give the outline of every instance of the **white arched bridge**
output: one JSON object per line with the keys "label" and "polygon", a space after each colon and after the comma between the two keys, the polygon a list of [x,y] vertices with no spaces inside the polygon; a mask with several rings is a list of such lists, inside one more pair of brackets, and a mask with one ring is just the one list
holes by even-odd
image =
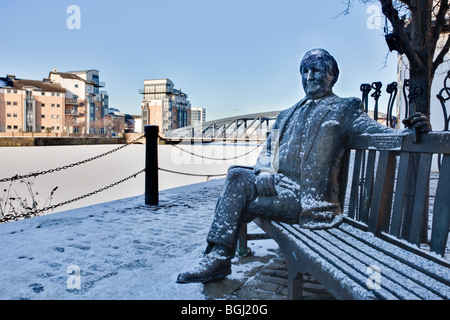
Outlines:
{"label": "white arched bridge", "polygon": [[210,142],[217,140],[226,141],[262,141],[266,139],[267,133],[270,129],[275,121],[280,111],[273,111],[271,112],[257,113],[219,119],[201,123],[195,126],[188,126],[170,131],[165,132],[165,138],[174,141],[184,140]]}

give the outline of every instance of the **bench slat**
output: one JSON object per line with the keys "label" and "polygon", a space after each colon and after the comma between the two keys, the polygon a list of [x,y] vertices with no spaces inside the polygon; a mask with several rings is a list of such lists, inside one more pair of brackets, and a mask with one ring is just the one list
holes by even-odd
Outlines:
{"label": "bench slat", "polygon": [[334,296],[339,299],[354,300],[372,300],[377,298],[374,294],[358,284],[352,279],[347,277],[346,273],[325,259],[311,247],[311,243],[305,242],[295,237],[286,229],[284,225],[280,224],[264,219],[257,219],[253,221],[260,227],[273,239],[279,244],[281,250],[285,257],[298,267],[301,273],[309,273],[326,288]]}
{"label": "bench slat", "polygon": [[374,181],[376,152],[375,150],[369,150],[368,153],[367,164],[366,168],[365,181],[364,189],[362,198],[362,202],[360,206],[360,210],[359,221],[364,222],[362,223],[368,224],[369,210],[370,209],[373,186]]}
{"label": "bench slat", "polygon": [[[377,260],[370,256],[366,253],[356,250],[325,230],[312,231],[301,229],[297,227],[292,227],[298,232],[303,234],[322,247],[327,249],[332,254],[333,254],[348,265],[351,266],[360,273],[365,281],[363,284],[367,286],[367,281],[371,275],[367,273],[368,266],[380,265]],[[418,289],[418,285],[412,281],[406,278],[394,270],[390,269],[388,265],[383,265],[381,268],[382,277],[380,285],[380,289],[375,290],[376,296],[379,290],[385,290],[394,296],[399,299],[411,299],[428,298],[439,299],[438,296],[427,290],[421,291],[422,297],[416,294],[413,289]],[[357,238],[353,238],[356,243],[360,243]],[[409,289],[407,285],[411,286]],[[384,294],[379,297],[384,296]]]}
{"label": "bench slat", "polygon": [[392,201],[392,194],[395,177],[395,166],[396,160],[394,152],[382,151],[379,156],[376,177],[372,199],[369,221],[369,231],[375,234],[377,234],[387,228],[390,217],[390,209]]}
{"label": "bench slat", "polygon": [[363,150],[357,150],[356,149],[355,154],[352,179],[351,190],[348,212],[349,217],[354,218],[356,213],[358,200],[357,202],[358,196],[358,187],[360,175],[362,156]]}
{"label": "bench slat", "polygon": [[421,240],[424,230],[424,224],[427,220],[428,210],[427,202],[428,192],[429,179],[431,166],[432,154],[426,153],[420,154],[419,166],[417,175],[413,211],[409,236],[409,242],[414,243],[412,244],[420,245]]}
{"label": "bench slat", "polygon": [[[368,257],[366,263],[370,263],[370,259],[373,259],[375,265],[379,266],[382,277],[388,276],[392,280],[424,299],[450,299],[449,295],[445,296],[446,291],[450,294],[448,286],[424,273],[404,263],[389,255],[387,255],[379,251],[371,245],[359,239],[357,235],[350,232],[348,228],[346,232],[338,228],[336,229],[331,229],[327,232],[329,233],[344,243],[339,245],[344,247],[344,245],[350,247],[346,251],[353,250]],[[427,291],[422,291],[421,287],[425,287]]]}
{"label": "bench slat", "polygon": [[450,223],[450,155],[445,155],[442,160],[439,176],[439,179],[436,191],[436,196],[434,204],[434,211],[432,225],[431,244],[430,242],[431,251],[435,252],[440,255],[444,254],[448,238]]}
{"label": "bench slat", "polygon": [[400,238],[400,233],[403,215],[403,210],[405,202],[405,198],[407,190],[407,182],[409,166],[410,164],[411,154],[403,151],[400,155],[398,171],[397,176],[396,189],[394,201],[390,234],[396,237]]}
{"label": "bench slat", "polygon": [[[338,228],[347,233],[353,234],[365,243],[384,254],[398,260],[427,275],[448,286],[448,294],[450,297],[450,268],[447,260],[436,258],[436,262],[429,259],[425,256],[421,256],[412,252],[418,248],[404,241],[404,248],[375,236],[373,234],[363,231],[344,223]],[[406,248],[411,245],[411,252]]]}
{"label": "bench slat", "polygon": [[[370,264],[363,264],[360,260],[353,257],[339,246],[335,243],[326,241],[321,237],[319,236],[317,231],[312,231],[299,228],[289,225],[282,224],[293,235],[303,242],[309,245],[311,249],[319,254],[330,263],[340,270],[344,271],[346,275],[367,291],[372,291],[367,288],[367,281],[370,275],[366,274],[367,268]],[[379,299],[418,299],[419,297],[411,292],[404,290],[399,285],[394,283],[388,279],[384,280],[388,282],[389,286],[396,289],[388,290],[384,287],[373,291],[373,294]]]}

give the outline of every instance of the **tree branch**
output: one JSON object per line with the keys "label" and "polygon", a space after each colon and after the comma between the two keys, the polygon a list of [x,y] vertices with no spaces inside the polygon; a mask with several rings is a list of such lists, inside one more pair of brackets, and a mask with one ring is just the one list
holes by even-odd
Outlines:
{"label": "tree branch", "polygon": [[339,13],[335,18],[336,18],[342,15],[348,15],[350,13],[350,9],[353,5],[353,0],[347,0],[345,3],[343,0],[343,4],[347,5],[346,6],[346,8]]}
{"label": "tree branch", "polygon": [[410,62],[417,65],[421,65],[421,60],[413,48],[408,35],[405,30],[405,26],[404,21],[399,18],[398,10],[394,8],[392,0],[379,0],[382,7],[382,12],[388,19],[391,23],[395,34],[398,38],[401,44],[405,54]]}
{"label": "tree branch", "polygon": [[410,5],[410,2],[411,4],[410,0],[400,0],[398,1],[406,5],[406,7],[407,5],[409,9]]}
{"label": "tree branch", "polygon": [[449,52],[450,48],[450,35],[449,35],[443,47],[440,52],[436,58],[433,62],[432,70],[432,74],[434,74],[439,65],[443,62],[446,55]]}
{"label": "tree branch", "polygon": [[446,22],[446,21],[445,17],[449,9],[449,4],[448,0],[442,0],[444,1],[440,1],[440,7],[438,12],[435,17],[435,25],[433,29],[432,34],[433,40],[436,39],[436,43],[437,42],[440,36],[442,29]]}

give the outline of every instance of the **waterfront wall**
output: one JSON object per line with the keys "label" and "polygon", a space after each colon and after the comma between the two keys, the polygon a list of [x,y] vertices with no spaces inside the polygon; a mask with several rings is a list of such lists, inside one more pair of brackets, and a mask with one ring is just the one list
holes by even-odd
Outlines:
{"label": "waterfront wall", "polygon": [[116,138],[94,137],[0,137],[0,147],[27,146],[47,146],[70,145],[85,145],[108,144],[124,144],[127,140],[124,138]]}

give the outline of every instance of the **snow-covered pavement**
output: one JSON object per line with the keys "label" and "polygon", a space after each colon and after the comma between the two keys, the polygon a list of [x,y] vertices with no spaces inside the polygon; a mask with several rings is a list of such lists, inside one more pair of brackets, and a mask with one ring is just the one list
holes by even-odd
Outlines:
{"label": "snow-covered pavement", "polygon": [[[205,238],[211,222],[215,203],[223,187],[224,179],[166,190],[160,193],[160,204],[154,207],[144,205],[144,196],[138,196],[53,214],[0,225],[0,241],[2,245],[0,257],[0,299],[128,299],[197,300],[208,299],[203,292],[203,284],[177,284],[175,280],[181,268],[200,256],[205,247]],[[252,264],[240,265],[234,262],[232,278],[243,277]],[[266,245],[262,245],[252,248],[256,255],[265,255],[270,247],[275,245],[270,242]]]}

